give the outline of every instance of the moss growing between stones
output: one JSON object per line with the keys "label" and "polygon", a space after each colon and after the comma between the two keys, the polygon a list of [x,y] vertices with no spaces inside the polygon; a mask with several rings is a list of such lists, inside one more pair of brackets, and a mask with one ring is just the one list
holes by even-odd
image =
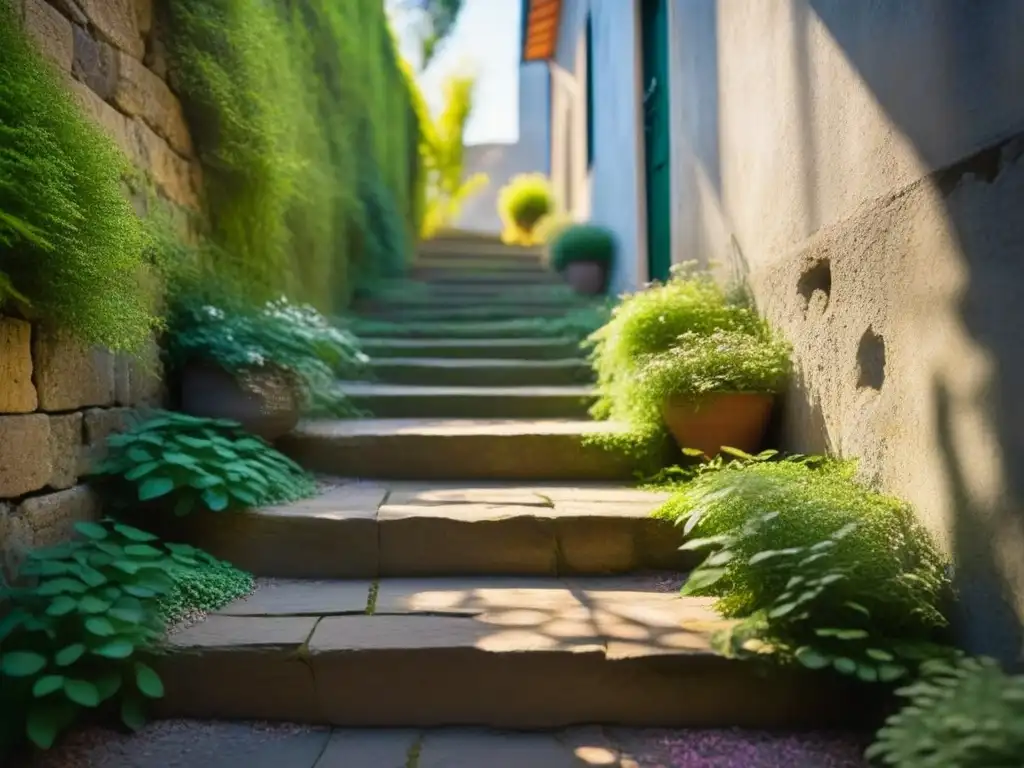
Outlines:
{"label": "moss growing between stones", "polygon": [[252,299],[263,300],[285,294],[324,309],[344,307],[356,281],[395,273],[409,257],[415,216],[418,127],[416,113],[379,0],[353,0],[343,3],[324,0],[172,0],[170,6],[171,48],[204,167],[213,239],[225,257],[216,262],[216,272],[230,275]]}
{"label": "moss growing between stones", "polygon": [[0,165],[0,312],[17,312],[67,329],[83,340],[116,349],[136,349],[146,340],[153,323],[142,278],[142,235],[139,223],[121,189],[121,175],[127,163],[108,139],[80,113],[56,72],[44,61],[24,35],[9,0],[0,0]]}

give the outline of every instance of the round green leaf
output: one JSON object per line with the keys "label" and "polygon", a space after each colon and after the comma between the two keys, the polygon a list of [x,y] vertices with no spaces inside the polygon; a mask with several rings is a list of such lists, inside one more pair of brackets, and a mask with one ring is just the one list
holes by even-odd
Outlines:
{"label": "round green leaf", "polygon": [[109,637],[115,634],[116,630],[108,619],[97,615],[86,620],[85,626],[88,631],[93,634],[100,637]]}
{"label": "round green leaf", "polygon": [[108,534],[107,529],[102,524],[91,522],[79,522],[74,524],[74,528],[78,533],[87,538],[98,541],[106,538]]}
{"label": "round green leaf", "polygon": [[682,595],[689,595],[701,590],[705,589],[718,581],[726,575],[728,569],[719,567],[721,568],[700,568],[693,572],[691,574],[681,591]]}
{"label": "round green leaf", "polygon": [[55,692],[62,689],[65,678],[61,675],[48,675],[38,679],[33,686],[32,693],[35,698],[42,698]]}
{"label": "round green leaf", "polygon": [[79,601],[67,595],[59,595],[53,599],[47,608],[46,612],[48,615],[56,617],[63,616],[73,611],[78,607]]}
{"label": "round green leaf", "polygon": [[78,580],[70,578],[56,578],[42,583],[35,591],[38,596],[55,596],[61,594],[81,594],[87,591],[87,586]]}
{"label": "round green leaf", "polygon": [[81,612],[88,614],[98,614],[107,611],[111,606],[111,602],[95,595],[84,595],[78,602],[78,607]]}
{"label": "round green leaf", "polygon": [[158,557],[164,554],[161,550],[148,544],[137,543],[125,546],[124,550],[126,554],[135,557]]}
{"label": "round green leaf", "polygon": [[219,489],[210,488],[203,491],[202,496],[203,501],[206,506],[213,511],[222,511],[228,506],[229,500],[228,495]]}
{"label": "round green leaf", "polygon": [[152,542],[159,538],[152,534],[133,527],[118,523],[114,525],[114,529],[126,538],[138,542]]}
{"label": "round green leaf", "polygon": [[86,649],[84,645],[80,643],[76,643],[65,647],[55,655],[55,661],[58,666],[67,667],[79,660],[84,653]]}
{"label": "round green leaf", "polygon": [[129,585],[125,585],[124,590],[127,594],[140,598],[153,598],[157,593],[150,589],[141,586],[130,584]]}
{"label": "round green leaf", "polygon": [[97,655],[112,659],[124,659],[129,657],[135,650],[133,644],[125,640],[115,640],[92,650]]}
{"label": "round green leaf", "polygon": [[164,687],[160,678],[155,671],[148,666],[140,662],[136,662],[135,666],[137,687],[142,694],[150,698],[161,698],[164,694]]}
{"label": "round green leaf", "polygon": [[830,659],[809,646],[805,646],[798,649],[795,654],[797,660],[805,667],[809,669],[822,669],[826,667],[830,664]]}
{"label": "round green leaf", "polygon": [[144,617],[144,612],[140,609],[127,608],[121,607],[122,608],[115,607],[108,610],[108,616],[130,624],[134,624],[141,623]]}
{"label": "round green leaf", "polygon": [[26,651],[13,651],[0,655],[0,672],[9,677],[26,677],[34,675],[44,669],[47,663],[46,657],[37,653]]}
{"label": "round green leaf", "polygon": [[842,674],[855,674],[859,665],[853,660],[845,657],[838,657],[833,660],[833,667]]}
{"label": "round green leaf", "polygon": [[98,677],[95,682],[101,701],[105,701],[113,697],[118,691],[122,684],[122,674],[118,671],[110,671]]}
{"label": "round green leaf", "polygon": [[41,749],[45,750],[52,747],[60,730],[60,721],[51,707],[38,705],[30,708],[26,722],[26,733],[32,743]]}
{"label": "round green leaf", "polygon": [[147,501],[161,497],[173,491],[175,484],[170,478],[164,477],[149,477],[139,486],[138,497],[140,501]]}
{"label": "round green leaf", "polygon": [[73,702],[82,706],[92,708],[98,706],[100,699],[99,693],[95,685],[88,681],[68,679],[64,683],[64,691],[67,698]]}
{"label": "round green leaf", "polygon": [[133,731],[139,731],[145,724],[145,715],[141,697],[133,695],[127,695],[122,698],[121,705],[121,717],[124,724]]}

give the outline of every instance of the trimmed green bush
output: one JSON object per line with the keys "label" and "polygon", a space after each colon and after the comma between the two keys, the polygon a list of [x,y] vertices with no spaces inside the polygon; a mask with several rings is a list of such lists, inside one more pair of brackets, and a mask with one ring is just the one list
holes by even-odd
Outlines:
{"label": "trimmed green bush", "polygon": [[814,467],[804,461],[756,462],[699,475],[659,510],[657,516],[677,522],[688,539],[684,549],[709,549],[712,553],[687,581],[683,594],[717,597],[716,607],[726,616],[743,620],[725,637],[727,649],[738,654],[773,654],[778,660],[798,662],[813,669],[825,667],[869,681],[890,681],[909,674],[915,663],[941,650],[934,643],[947,623],[942,611],[949,587],[945,563],[907,504],[864,488],[853,479],[853,464],[827,461]]}
{"label": "trimmed green bush", "polygon": [[505,228],[503,237],[506,241],[532,244],[534,230],[542,220],[554,212],[554,199],[549,180],[542,174],[519,174],[500,190],[498,196],[498,211]]}
{"label": "trimmed green bush", "polygon": [[613,233],[607,228],[591,224],[575,224],[560,230],[549,243],[550,263],[555,270],[561,272],[572,262],[597,262],[610,269],[616,257],[616,239]]}
{"label": "trimmed green bush", "polygon": [[0,0],[0,241],[0,312],[21,314],[66,329],[84,341],[116,349],[135,349],[144,342],[155,323],[143,277],[143,246],[141,226],[121,188],[122,173],[128,168],[125,160],[111,142],[78,109],[58,75],[27,40],[8,0]]}

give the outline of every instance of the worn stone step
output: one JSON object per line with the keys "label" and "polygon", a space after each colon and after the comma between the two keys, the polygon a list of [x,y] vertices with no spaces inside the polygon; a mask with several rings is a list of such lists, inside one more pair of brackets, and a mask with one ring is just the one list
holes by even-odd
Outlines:
{"label": "worn stone step", "polygon": [[356,311],[359,316],[405,323],[424,322],[448,322],[490,320],[509,320],[564,316],[571,307],[565,302],[557,303],[519,304],[490,304],[486,303],[463,306],[446,305],[440,302],[429,305],[411,307],[391,304],[387,302],[376,302],[371,304],[364,304]]}
{"label": "worn stone step", "polygon": [[596,398],[593,388],[585,386],[562,386],[552,387],[532,386],[490,387],[448,386],[425,386],[394,384],[381,384],[374,382],[342,382],[339,386],[341,391],[358,406],[378,418],[414,418],[427,414],[435,418],[536,419],[584,419]]}
{"label": "worn stone step", "polygon": [[423,727],[460,725],[511,728],[554,728],[590,722],[629,726],[739,727],[848,726],[863,719],[878,689],[795,668],[780,669],[724,658],[712,650],[712,633],[729,627],[704,599],[678,597],[640,579],[466,579],[384,580],[377,582],[276,582],[168,638],[169,653],[155,660],[166,686],[166,696],[155,703],[158,716],[242,720],[288,721],[354,727]]}
{"label": "worn stone step", "polygon": [[259,576],[302,578],[368,578],[406,576],[492,575],[533,575],[537,576],[618,574],[646,570],[681,571],[695,566],[702,557],[678,549],[683,541],[677,526],[651,516],[667,496],[614,485],[369,482],[348,482],[315,498],[282,506],[228,514],[196,515],[177,522],[164,535],[196,542],[217,556]]}
{"label": "worn stone step", "polygon": [[611,481],[632,480],[637,466],[634,456],[585,442],[587,436],[624,432],[624,426],[615,423],[560,420],[537,420],[370,419],[366,420],[317,420],[302,422],[294,431],[277,442],[277,447],[311,470],[365,478],[450,480]]}
{"label": "worn stone step", "polygon": [[511,280],[477,282],[433,280],[431,281],[413,281],[418,285],[426,286],[421,295],[449,298],[458,297],[469,297],[476,300],[484,300],[503,299],[507,296],[510,301],[517,300],[521,297],[540,296],[564,294],[571,290],[566,283],[560,281],[539,283],[531,282],[524,283]]}
{"label": "worn stone step", "polygon": [[376,337],[393,338],[447,339],[540,338],[544,339],[561,338],[575,332],[558,318],[537,318],[506,320],[488,320],[445,322],[396,322],[387,320],[367,318],[357,318],[349,322],[349,328],[361,339],[371,339]]}
{"label": "worn stone step", "polygon": [[571,337],[502,338],[490,339],[440,339],[363,337],[361,341],[361,350],[372,358],[455,358],[459,359],[487,357],[493,359],[547,360],[573,358],[581,354],[579,341]]}
{"label": "worn stone step", "polygon": [[514,284],[526,286],[540,284],[564,284],[563,278],[556,272],[545,267],[539,268],[532,266],[528,268],[493,270],[468,270],[452,267],[424,267],[414,265],[409,269],[412,278],[433,283],[474,284]]}
{"label": "worn stone step", "polygon": [[445,269],[484,273],[497,272],[525,272],[548,271],[549,267],[540,254],[520,255],[461,253],[448,253],[420,253],[411,264],[414,268]]}
{"label": "worn stone step", "polygon": [[591,298],[579,296],[568,285],[544,285],[509,287],[502,286],[453,284],[439,287],[428,283],[409,281],[403,285],[396,285],[380,289],[370,296],[358,299],[353,305],[354,311],[362,311],[365,307],[386,306],[397,308],[427,308],[436,306],[461,307],[488,305],[508,306],[513,305],[527,306],[557,304],[564,307],[584,307],[595,302]]}
{"label": "worn stone step", "polygon": [[593,381],[593,370],[586,360],[579,358],[552,360],[472,359],[448,358],[396,358],[371,359],[371,369],[375,378],[381,382],[427,386],[498,387],[578,385]]}

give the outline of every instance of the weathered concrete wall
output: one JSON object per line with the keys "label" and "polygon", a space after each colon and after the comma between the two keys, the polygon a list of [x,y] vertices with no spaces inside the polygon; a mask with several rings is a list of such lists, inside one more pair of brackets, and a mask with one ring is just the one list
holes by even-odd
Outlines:
{"label": "weathered concrete wall", "polygon": [[1016,0],[852,3],[842,0],[672,0],[670,16],[675,258],[716,261],[751,284],[759,306],[794,343],[799,372],[788,399],[786,426],[790,448],[860,456],[863,476],[912,502],[954,560],[964,600],[961,630],[972,649],[1023,661],[1020,623],[1024,615],[1024,408],[1019,397],[1024,381],[1024,302],[1014,296],[1024,288],[1024,158],[1024,58],[1018,45],[1024,28],[1024,5]]}
{"label": "weathered concrete wall", "polygon": [[[631,290],[647,280],[645,221],[642,133],[640,114],[640,79],[638,21],[635,4],[624,0],[564,0],[556,57],[553,63],[551,120],[552,176],[556,192],[566,210],[577,220],[591,220],[610,228],[618,238],[621,253],[612,278],[613,291]],[[594,162],[587,168],[585,24],[589,12],[592,25],[595,106],[594,111]]]}
{"label": "weathered concrete wall", "polygon": [[[160,404],[163,396],[158,355],[153,345],[139,359],[87,348],[18,319],[0,317],[0,572],[10,572],[27,548],[56,544],[71,535],[73,522],[96,517],[100,513],[93,492],[81,481],[101,455],[106,436],[121,427],[132,408]],[[154,20],[154,0],[15,0],[27,31],[37,42],[41,50],[67,78],[69,87],[85,112],[97,121],[141,171],[149,176],[158,194],[182,209],[199,209],[200,173],[178,99],[168,86],[165,53]],[[135,204],[146,205],[141,196]]]}

